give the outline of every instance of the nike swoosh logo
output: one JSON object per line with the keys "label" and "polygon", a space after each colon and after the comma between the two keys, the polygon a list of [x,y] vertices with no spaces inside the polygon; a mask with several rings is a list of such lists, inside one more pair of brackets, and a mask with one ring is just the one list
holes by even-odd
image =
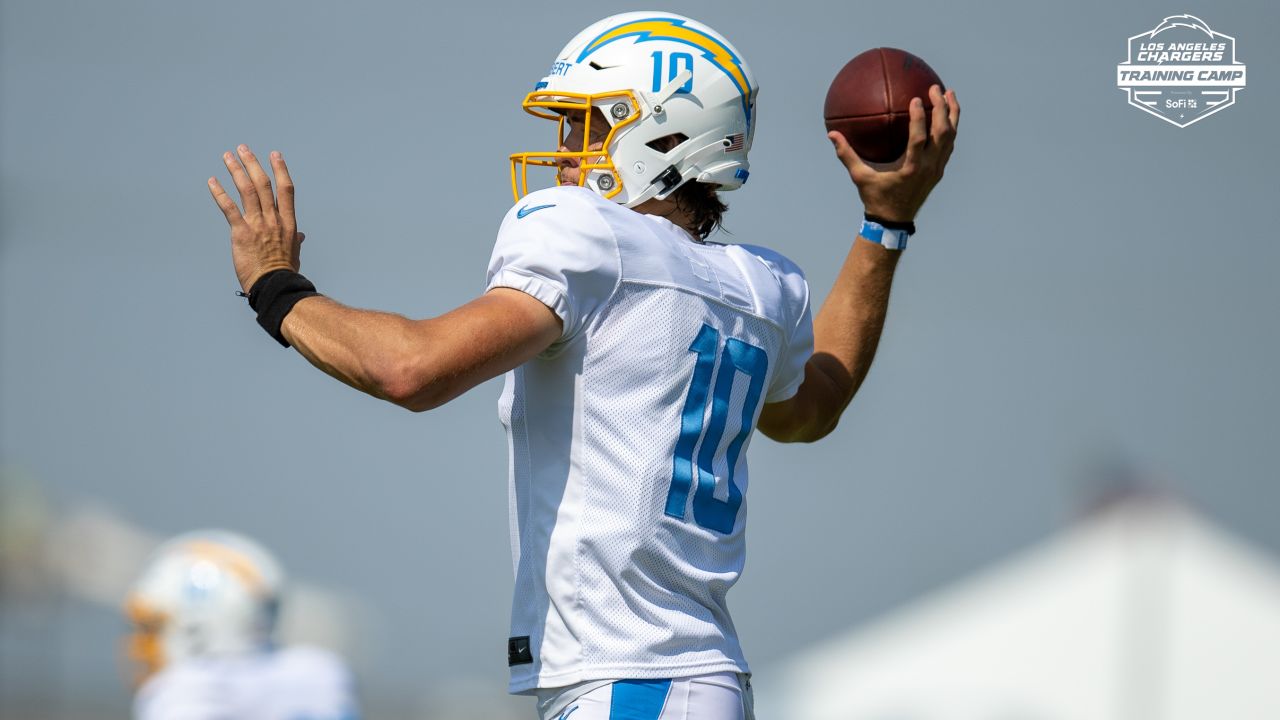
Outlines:
{"label": "nike swoosh logo", "polygon": [[566,720],[573,712],[577,710],[579,706],[576,705],[566,711],[560,716],[559,720]]}
{"label": "nike swoosh logo", "polygon": [[547,204],[531,207],[527,206],[520,208],[517,212],[517,218],[522,219],[528,215],[539,210],[555,207],[555,204]]}

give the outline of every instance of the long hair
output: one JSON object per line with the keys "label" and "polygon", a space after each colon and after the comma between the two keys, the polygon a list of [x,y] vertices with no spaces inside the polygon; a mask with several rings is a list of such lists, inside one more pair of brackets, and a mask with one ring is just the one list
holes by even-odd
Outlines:
{"label": "long hair", "polygon": [[723,216],[729,207],[720,198],[714,185],[691,181],[679,187],[672,196],[678,208],[692,218],[693,228],[700,239],[704,240],[716,230],[722,227]]}
{"label": "long hair", "polygon": [[[704,240],[716,230],[722,227],[723,216],[729,207],[719,197],[715,185],[700,183],[695,180],[686,183],[677,189],[671,197],[679,210],[689,215],[699,239]],[[689,139],[682,133],[675,133],[648,142],[649,146],[660,152],[667,152]]]}

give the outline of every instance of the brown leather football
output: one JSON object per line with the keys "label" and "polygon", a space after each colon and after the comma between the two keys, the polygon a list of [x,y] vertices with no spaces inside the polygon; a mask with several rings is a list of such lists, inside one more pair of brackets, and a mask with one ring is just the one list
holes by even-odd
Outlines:
{"label": "brown leather football", "polygon": [[908,104],[913,97],[921,97],[927,114],[933,108],[928,95],[929,86],[943,83],[934,70],[919,57],[900,49],[883,47],[866,51],[856,56],[842,68],[831,83],[824,106],[824,116],[828,131],[840,131],[863,160],[880,163],[892,162],[904,154],[907,144],[909,124]]}

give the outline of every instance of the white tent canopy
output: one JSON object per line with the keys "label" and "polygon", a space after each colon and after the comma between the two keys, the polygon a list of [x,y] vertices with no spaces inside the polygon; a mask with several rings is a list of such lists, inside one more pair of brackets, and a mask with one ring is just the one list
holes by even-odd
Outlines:
{"label": "white tent canopy", "polygon": [[876,623],[804,651],[767,672],[777,691],[757,698],[761,717],[803,720],[1244,720],[1280,718],[1280,572],[1274,562],[1179,506],[1147,498],[1114,504],[1059,536],[977,576],[916,603]]}

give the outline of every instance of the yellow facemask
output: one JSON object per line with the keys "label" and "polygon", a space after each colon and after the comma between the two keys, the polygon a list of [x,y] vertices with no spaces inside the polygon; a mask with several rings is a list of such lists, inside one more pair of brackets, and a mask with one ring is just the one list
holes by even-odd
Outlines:
{"label": "yellow facemask", "polygon": [[135,688],[140,686],[151,676],[160,670],[166,662],[161,638],[168,619],[165,613],[155,610],[136,598],[131,598],[125,603],[124,612],[133,629],[124,642],[123,652],[125,663],[131,672],[130,682]]}
{"label": "yellow facemask", "polygon": [[[515,203],[528,193],[528,166],[558,168],[562,158],[577,158],[579,162],[578,186],[585,186],[587,177],[594,171],[603,170],[609,173],[597,179],[597,184],[606,199],[611,199],[622,192],[622,182],[609,151],[616,133],[639,119],[639,105],[632,91],[621,90],[594,94],[535,91],[526,96],[522,106],[528,114],[558,122],[558,147],[564,147],[567,139],[566,112],[572,110],[584,112],[585,118],[581,150],[515,153],[510,156],[512,189]],[[603,141],[603,149],[590,151],[592,110],[597,107],[608,108],[615,121]]]}

